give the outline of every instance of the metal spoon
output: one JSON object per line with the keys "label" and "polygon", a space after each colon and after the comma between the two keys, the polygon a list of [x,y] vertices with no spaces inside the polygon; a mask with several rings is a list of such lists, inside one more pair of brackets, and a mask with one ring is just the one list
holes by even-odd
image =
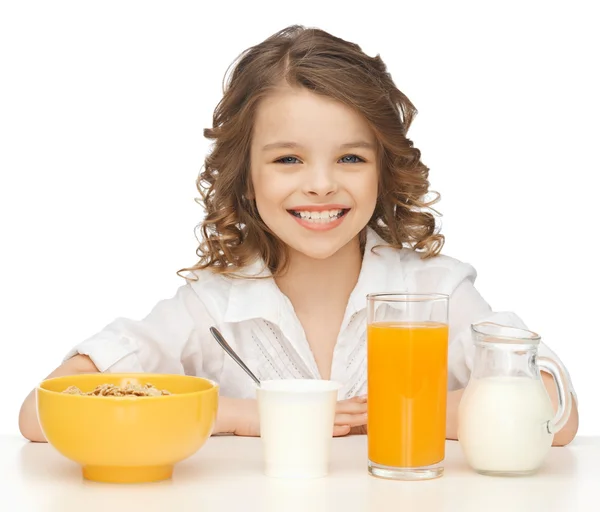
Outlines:
{"label": "metal spoon", "polygon": [[254,381],[258,387],[262,386],[259,380],[231,347],[223,337],[219,331],[219,330],[214,327],[210,327],[210,331],[213,336],[219,344],[225,351]]}

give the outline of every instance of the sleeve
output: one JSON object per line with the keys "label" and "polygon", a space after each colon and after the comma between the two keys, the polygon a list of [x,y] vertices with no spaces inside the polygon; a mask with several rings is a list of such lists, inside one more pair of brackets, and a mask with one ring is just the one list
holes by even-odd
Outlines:
{"label": "sleeve", "polygon": [[[443,293],[449,294],[449,349],[448,356],[449,378],[449,389],[460,389],[467,385],[473,366],[475,348],[471,332],[471,325],[479,322],[488,321],[508,326],[524,329],[529,329],[522,319],[513,312],[505,311],[493,311],[474,286],[476,272],[470,265],[461,263],[457,268],[450,272],[442,284]],[[538,355],[548,357],[562,362],[554,352],[542,341],[538,349]],[[571,377],[567,370],[566,374],[568,386],[576,402],[577,398],[572,382]]]}
{"label": "sleeve", "polygon": [[190,285],[186,284],[180,287],[173,297],[158,302],[146,317],[140,320],[118,318],[104,327],[101,331],[73,347],[64,357],[64,361],[78,354],[88,355],[101,372],[136,372],[182,374],[200,374],[202,370],[202,355],[196,326],[208,325],[212,323],[208,312]]}

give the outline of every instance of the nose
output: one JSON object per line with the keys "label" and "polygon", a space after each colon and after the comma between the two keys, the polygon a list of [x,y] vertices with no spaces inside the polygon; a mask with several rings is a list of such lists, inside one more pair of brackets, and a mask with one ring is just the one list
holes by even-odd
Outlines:
{"label": "nose", "polygon": [[338,190],[338,186],[335,174],[332,168],[322,166],[316,166],[307,170],[306,177],[303,187],[304,193],[311,196],[324,197],[335,194]]}

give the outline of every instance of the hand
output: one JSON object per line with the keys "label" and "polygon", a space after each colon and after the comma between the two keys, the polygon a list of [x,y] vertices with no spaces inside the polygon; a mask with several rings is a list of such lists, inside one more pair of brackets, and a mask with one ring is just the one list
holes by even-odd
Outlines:
{"label": "hand", "polygon": [[352,433],[366,433],[367,413],[367,400],[366,396],[359,396],[337,402],[333,436],[343,436]]}
{"label": "hand", "polygon": [[260,428],[258,420],[249,420],[251,421],[244,422],[238,425],[235,429],[233,433],[235,436],[252,437],[260,437]]}
{"label": "hand", "polygon": [[260,436],[260,432],[257,401],[254,399],[239,399],[227,397],[219,397],[219,402],[216,423],[212,434],[231,434],[241,436],[247,436],[256,437]]}
{"label": "hand", "polygon": [[[19,417],[19,426],[21,434],[27,439],[36,442],[46,442],[45,436],[41,429],[37,415],[36,396],[35,388],[29,394],[24,401],[21,407]],[[45,378],[50,378],[87,373],[98,373],[98,369],[89,357],[85,355],[77,354],[63,363]]]}
{"label": "hand", "polygon": [[[260,436],[260,430],[257,404],[256,400],[244,400],[221,397],[220,401],[216,427],[213,433],[231,433],[238,436]],[[366,434],[367,409],[366,396],[361,396],[337,402],[333,436],[343,436],[349,434]]]}

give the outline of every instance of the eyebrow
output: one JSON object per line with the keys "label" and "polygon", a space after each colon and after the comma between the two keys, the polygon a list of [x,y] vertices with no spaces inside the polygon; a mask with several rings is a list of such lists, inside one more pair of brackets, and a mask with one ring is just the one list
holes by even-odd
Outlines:
{"label": "eyebrow", "polygon": [[[264,146],[263,151],[276,148],[303,148],[303,146],[297,143],[290,141],[277,141],[279,142],[270,143]],[[375,146],[371,143],[366,141],[354,141],[356,142],[345,143],[339,146],[340,149],[358,148],[364,148],[368,149],[375,150]]]}

